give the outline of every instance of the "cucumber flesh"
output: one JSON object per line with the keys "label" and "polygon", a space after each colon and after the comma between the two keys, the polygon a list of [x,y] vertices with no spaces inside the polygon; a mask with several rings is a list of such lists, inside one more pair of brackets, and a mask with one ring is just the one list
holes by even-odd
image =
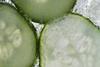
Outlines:
{"label": "cucumber flesh", "polygon": [[21,11],[22,13],[22,11],[28,16],[32,19],[34,20],[32,21],[41,22],[39,23],[44,23],[55,18],[62,16],[70,11],[71,11],[72,8],[76,1],[77,0],[12,0]]}
{"label": "cucumber flesh", "polygon": [[30,27],[27,23],[28,23],[16,10],[15,8],[8,4],[4,3],[0,3],[0,67],[28,67],[32,66],[33,63],[35,59],[36,49],[36,41],[35,32],[34,34]]}
{"label": "cucumber flesh", "polygon": [[47,24],[42,32],[40,40],[40,66],[43,67],[99,67],[100,65],[100,52],[99,54],[100,48],[100,32],[96,26],[92,24],[89,20],[79,15],[75,14],[70,14],[67,16],[63,16],[65,17],[56,20],[49,24]]}

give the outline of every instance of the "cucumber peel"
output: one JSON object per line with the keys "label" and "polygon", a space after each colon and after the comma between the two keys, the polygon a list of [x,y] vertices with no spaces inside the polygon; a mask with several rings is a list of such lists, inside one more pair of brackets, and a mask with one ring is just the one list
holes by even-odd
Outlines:
{"label": "cucumber peel", "polygon": [[46,25],[43,30],[41,35],[40,42],[40,66],[43,67],[98,67],[100,66],[100,62],[99,57],[100,59],[100,52],[99,54],[100,48],[100,31],[95,25],[94,26],[90,20],[88,20],[88,19],[76,14],[68,14],[68,15],[61,18],[53,21]]}
{"label": "cucumber peel", "polygon": [[35,60],[36,56],[36,37],[34,32],[36,31],[32,31],[30,26],[28,24],[27,20],[24,19],[17,11],[14,7],[6,3],[0,3],[0,67],[31,67],[33,64]]}

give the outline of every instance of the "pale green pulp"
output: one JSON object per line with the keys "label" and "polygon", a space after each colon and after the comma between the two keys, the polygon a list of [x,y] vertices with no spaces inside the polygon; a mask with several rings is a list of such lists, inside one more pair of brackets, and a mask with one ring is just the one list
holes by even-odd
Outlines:
{"label": "pale green pulp", "polygon": [[20,15],[16,10],[15,8],[5,3],[0,3],[0,67],[29,67],[33,65],[31,64],[33,64],[36,57],[35,55],[36,53],[36,41],[35,34],[28,25],[27,23],[29,23],[21,16]]}

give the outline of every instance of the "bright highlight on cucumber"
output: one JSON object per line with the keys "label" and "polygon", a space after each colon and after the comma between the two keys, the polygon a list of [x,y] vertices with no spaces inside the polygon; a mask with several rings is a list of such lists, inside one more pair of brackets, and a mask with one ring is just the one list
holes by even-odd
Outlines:
{"label": "bright highlight on cucumber", "polygon": [[57,20],[56,20],[49,24],[47,24],[42,32],[42,34],[40,40],[40,63],[41,67],[99,67],[100,65],[100,52],[99,54],[100,48],[100,30],[95,26],[87,19],[79,15],[74,14],[70,14],[67,16],[65,16]]}
{"label": "bright highlight on cucumber", "polygon": [[41,22],[39,23],[44,23],[48,21],[56,18],[64,15],[70,12],[72,8],[75,4],[76,0],[12,0],[20,10],[22,12],[23,12],[32,19],[34,20],[32,21]]}
{"label": "bright highlight on cucumber", "polygon": [[34,61],[35,61],[36,47],[36,39],[35,34],[31,29],[27,23],[28,23],[16,10],[15,8],[8,4],[4,3],[0,3],[0,67],[28,67],[32,66]]}

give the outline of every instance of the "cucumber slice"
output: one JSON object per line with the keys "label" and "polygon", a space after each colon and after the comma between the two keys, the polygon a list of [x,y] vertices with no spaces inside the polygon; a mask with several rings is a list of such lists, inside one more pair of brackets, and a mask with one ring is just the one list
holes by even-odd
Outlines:
{"label": "cucumber slice", "polygon": [[0,3],[0,67],[28,67],[32,66],[34,61],[35,61],[36,47],[36,38],[35,34],[31,29],[29,25],[28,25],[26,20],[17,12],[15,8],[8,4],[4,3]]}
{"label": "cucumber slice", "polygon": [[69,12],[72,8],[75,3],[76,0],[12,0],[21,11],[22,13],[22,11],[26,14],[32,19],[34,20],[32,21],[36,21],[41,23],[45,23],[47,21],[51,20],[60,16],[63,16],[64,14]]}
{"label": "cucumber slice", "polygon": [[92,24],[89,20],[79,15],[75,14],[68,14],[68,16],[64,16],[64,17],[54,21],[51,23],[46,25],[43,31],[42,30],[42,34],[40,40],[40,66],[43,67],[99,67],[100,65],[100,52],[99,54],[100,48],[100,32],[96,26]]}

